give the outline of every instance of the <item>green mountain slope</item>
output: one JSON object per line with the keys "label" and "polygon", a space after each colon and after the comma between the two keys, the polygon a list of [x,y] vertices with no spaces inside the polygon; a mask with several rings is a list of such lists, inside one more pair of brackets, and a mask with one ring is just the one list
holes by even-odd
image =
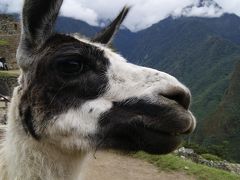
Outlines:
{"label": "green mountain slope", "polygon": [[219,151],[227,151],[223,155],[230,159],[240,161],[240,103],[240,61],[236,66],[234,71],[230,79],[230,83],[224,96],[216,111],[212,114],[207,117],[204,124],[203,128],[201,132],[205,132],[205,136],[198,136],[202,143],[205,147],[210,147],[210,148],[214,145],[220,147],[224,147]]}

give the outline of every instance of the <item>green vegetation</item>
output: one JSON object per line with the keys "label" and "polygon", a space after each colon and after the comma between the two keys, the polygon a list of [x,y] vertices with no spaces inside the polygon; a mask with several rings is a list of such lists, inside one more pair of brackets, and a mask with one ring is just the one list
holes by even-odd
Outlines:
{"label": "green vegetation", "polygon": [[141,159],[146,160],[153,164],[162,170],[169,171],[177,171],[184,172],[189,175],[191,175],[195,177],[200,180],[236,180],[240,179],[240,176],[229,172],[217,169],[194,163],[193,162],[189,160],[185,160],[172,154],[166,155],[150,155],[143,152],[139,152],[133,155],[133,156]]}
{"label": "green vegetation", "polygon": [[195,153],[199,154],[207,157],[203,157],[208,160],[212,160],[216,161],[218,160],[225,159],[231,162],[235,163],[236,161],[233,160],[229,154],[229,142],[227,141],[222,141],[221,143],[217,144],[213,144],[209,143],[205,146],[201,145],[198,144],[193,142],[189,143],[183,143],[183,146],[187,148],[193,149]]}
{"label": "green vegetation", "polygon": [[193,149],[195,153],[200,154],[205,154],[210,153],[209,150],[208,148],[207,150],[207,148],[200,145],[196,143],[192,142],[190,143],[184,142],[182,146],[188,148]]}
{"label": "green vegetation", "polygon": [[230,79],[229,87],[228,87],[226,92],[220,104],[215,112],[210,116],[206,120],[204,126],[202,130],[207,138],[202,141],[202,145],[208,149],[212,151],[211,154],[215,154],[228,160],[233,160],[239,162],[240,160],[240,153],[239,155],[240,147],[240,106],[240,94],[239,96],[240,88],[240,61],[235,67],[235,68]]}
{"label": "green vegetation", "polygon": [[19,70],[12,70],[8,71],[0,71],[0,77],[18,77],[20,73]]}
{"label": "green vegetation", "polygon": [[222,161],[222,159],[221,158],[217,156],[212,154],[207,153],[205,154],[201,154],[201,156],[205,159],[209,160],[209,161],[213,160],[211,161]]}
{"label": "green vegetation", "polygon": [[3,45],[8,45],[8,41],[6,40],[4,40],[0,39],[0,46]]}

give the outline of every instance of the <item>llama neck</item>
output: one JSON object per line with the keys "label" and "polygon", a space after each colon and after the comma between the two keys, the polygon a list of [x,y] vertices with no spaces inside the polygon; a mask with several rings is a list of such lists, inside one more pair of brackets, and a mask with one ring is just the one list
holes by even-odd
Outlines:
{"label": "llama neck", "polygon": [[21,180],[50,179],[48,180],[79,179],[78,176],[80,173],[80,169],[86,153],[73,153],[61,152],[56,146],[45,143],[40,142],[27,135],[24,131],[18,120],[18,100],[16,95],[13,99],[9,110],[8,123],[6,131],[6,136],[4,140],[1,145],[0,164],[0,173],[1,171],[0,179],[9,180],[16,179]]}
{"label": "llama neck", "polygon": [[6,167],[8,179],[31,180],[38,179],[61,180],[66,179],[73,180],[78,179],[80,172],[81,166],[84,159],[84,154],[65,154],[54,148],[44,144],[38,145],[34,142],[20,140],[11,144],[7,141],[8,145],[5,149],[5,160],[7,168]]}

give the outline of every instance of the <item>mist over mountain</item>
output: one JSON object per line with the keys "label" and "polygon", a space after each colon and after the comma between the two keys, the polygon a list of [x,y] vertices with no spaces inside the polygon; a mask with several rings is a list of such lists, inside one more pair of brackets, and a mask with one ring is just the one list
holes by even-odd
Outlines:
{"label": "mist over mountain", "polygon": [[190,5],[189,5],[182,9],[178,9],[173,12],[173,15],[179,16],[196,17],[218,17],[225,13],[224,12],[223,8],[216,3],[215,1],[211,0],[198,0],[200,1],[196,1]]}

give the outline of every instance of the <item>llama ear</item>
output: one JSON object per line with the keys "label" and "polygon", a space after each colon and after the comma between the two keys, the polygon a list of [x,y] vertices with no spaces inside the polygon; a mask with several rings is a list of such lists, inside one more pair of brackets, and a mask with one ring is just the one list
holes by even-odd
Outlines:
{"label": "llama ear", "polygon": [[26,45],[28,45],[28,47],[33,47],[33,48],[40,45],[45,42],[48,37],[53,33],[54,25],[59,12],[59,10],[62,4],[63,0],[25,0],[23,8],[22,17],[22,43]]}
{"label": "llama ear", "polygon": [[94,42],[98,42],[103,44],[107,44],[111,43],[112,40],[115,34],[119,29],[121,24],[127,15],[131,7],[125,6],[119,14],[111,24],[110,24],[105,28],[91,40]]}

